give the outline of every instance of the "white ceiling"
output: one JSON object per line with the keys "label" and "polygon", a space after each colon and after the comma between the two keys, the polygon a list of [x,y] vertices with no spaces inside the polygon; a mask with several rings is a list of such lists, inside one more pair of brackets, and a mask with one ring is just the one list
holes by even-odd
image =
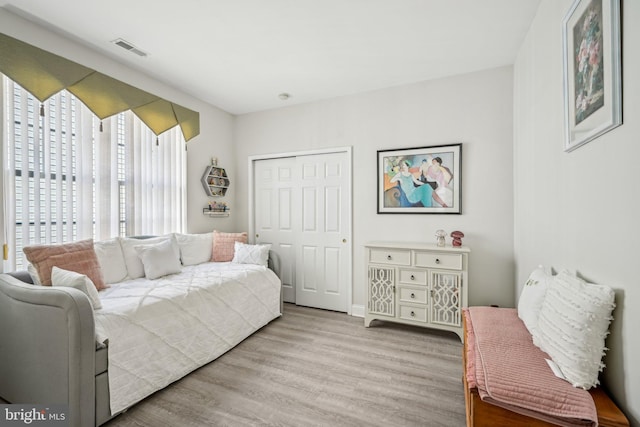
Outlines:
{"label": "white ceiling", "polygon": [[[340,96],[512,64],[541,0],[179,0],[0,0],[0,5],[57,32],[82,42],[104,54],[233,114],[239,114]],[[149,54],[145,59],[109,43],[116,38],[122,38]],[[278,95],[284,92],[292,94],[288,101],[279,100]]]}

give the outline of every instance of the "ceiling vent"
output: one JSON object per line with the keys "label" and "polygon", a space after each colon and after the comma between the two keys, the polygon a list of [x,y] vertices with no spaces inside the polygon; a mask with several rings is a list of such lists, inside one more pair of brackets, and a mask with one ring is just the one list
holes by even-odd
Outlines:
{"label": "ceiling vent", "polygon": [[130,52],[134,53],[139,56],[143,57],[147,57],[147,53],[135,47],[135,46],[128,42],[120,38],[119,39],[113,40],[112,43]]}

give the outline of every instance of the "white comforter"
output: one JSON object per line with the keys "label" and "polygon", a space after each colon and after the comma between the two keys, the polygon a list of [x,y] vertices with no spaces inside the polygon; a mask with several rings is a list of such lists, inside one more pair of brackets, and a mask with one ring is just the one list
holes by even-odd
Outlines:
{"label": "white comforter", "polygon": [[115,414],[218,357],[276,317],[280,316],[280,280],[271,270],[258,265],[224,263],[207,263],[184,267],[181,273],[167,276],[156,280],[137,279],[115,284],[100,294],[103,308],[95,312],[96,335],[108,338],[108,367],[111,413]]}

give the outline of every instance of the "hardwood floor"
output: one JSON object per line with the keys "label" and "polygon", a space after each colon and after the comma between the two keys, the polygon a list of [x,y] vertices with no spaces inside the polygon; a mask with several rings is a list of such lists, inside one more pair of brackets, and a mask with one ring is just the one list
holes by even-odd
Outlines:
{"label": "hardwood floor", "polygon": [[108,423],[107,427],[126,426],[422,426],[465,426],[464,396],[462,386],[461,343],[455,334],[376,321],[370,328],[364,328],[362,319],[339,313],[285,304],[283,317],[272,322],[218,359],[142,401]]}

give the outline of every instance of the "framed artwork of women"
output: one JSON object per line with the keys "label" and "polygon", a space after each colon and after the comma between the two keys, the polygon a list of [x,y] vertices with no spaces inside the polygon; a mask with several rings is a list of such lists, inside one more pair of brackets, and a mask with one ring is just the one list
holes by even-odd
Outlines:
{"label": "framed artwork of women", "polygon": [[377,213],[396,213],[415,214],[419,213],[444,214],[461,214],[461,158],[462,144],[445,145],[389,150],[381,150],[377,152],[378,160],[377,173],[378,185],[377,198]]}
{"label": "framed artwork of women", "polygon": [[563,26],[565,120],[565,151],[571,151],[622,124],[621,89],[620,16],[620,0],[575,0],[564,19]]}

